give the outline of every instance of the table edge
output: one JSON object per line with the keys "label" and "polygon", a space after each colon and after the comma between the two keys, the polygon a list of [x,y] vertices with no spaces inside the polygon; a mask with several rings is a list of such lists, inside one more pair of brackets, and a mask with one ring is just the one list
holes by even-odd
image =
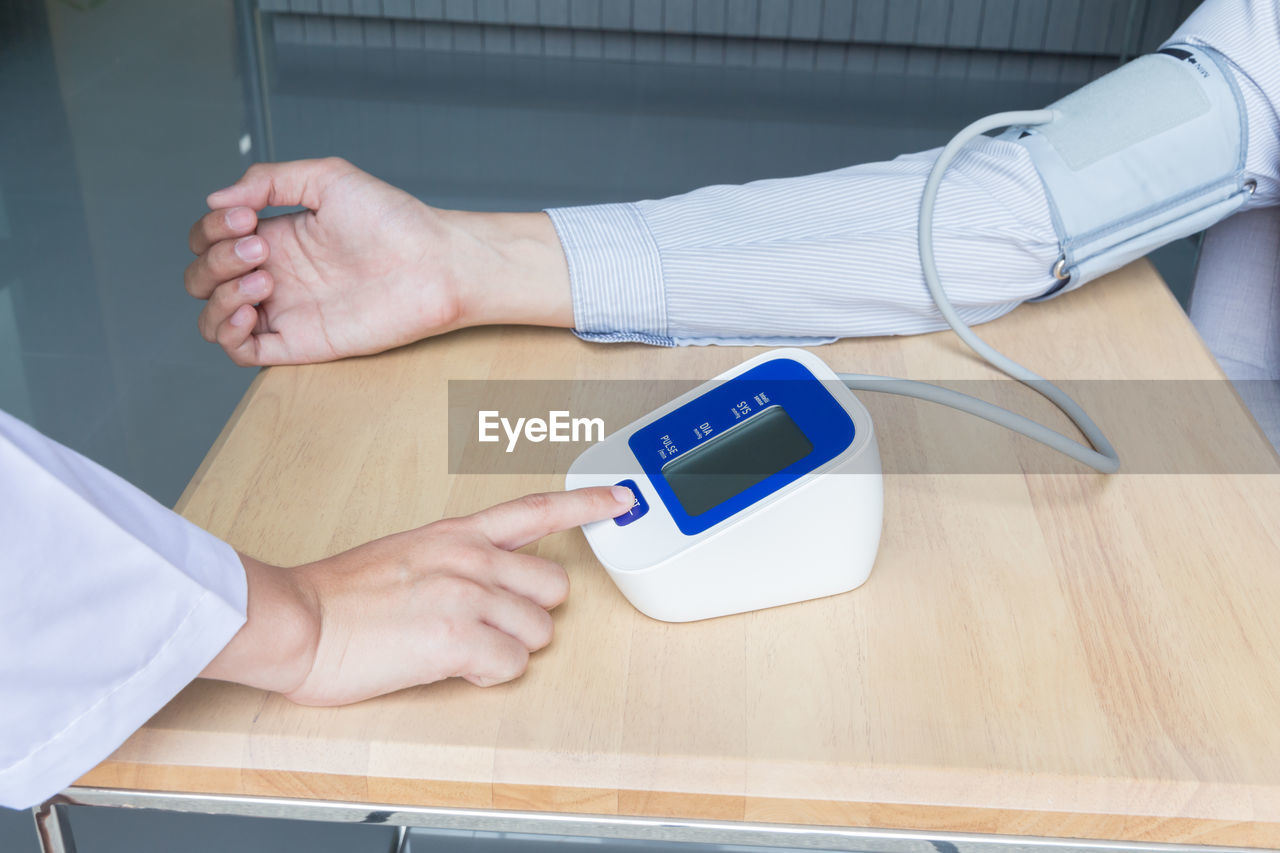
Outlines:
{"label": "table edge", "polygon": [[[385,810],[400,806],[423,809],[486,810],[677,821],[721,821],[730,823],[876,829],[922,833],[974,833],[993,836],[1280,850],[1280,822],[1163,816],[1124,812],[1106,813],[998,808],[912,803],[875,803],[601,788],[567,788],[504,782],[475,782],[347,776],[318,773],[139,764],[107,760],[75,782],[68,792],[81,788],[135,791],[182,797],[254,797],[337,802]],[[201,778],[200,790],[184,790],[167,782],[172,777]]]}

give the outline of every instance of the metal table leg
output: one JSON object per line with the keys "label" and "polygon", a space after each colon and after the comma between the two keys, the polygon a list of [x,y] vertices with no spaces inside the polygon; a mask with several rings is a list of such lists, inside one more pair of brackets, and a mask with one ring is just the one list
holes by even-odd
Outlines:
{"label": "metal table leg", "polygon": [[37,834],[43,853],[75,853],[76,849],[68,818],[67,807],[56,797],[32,809],[32,813]]}

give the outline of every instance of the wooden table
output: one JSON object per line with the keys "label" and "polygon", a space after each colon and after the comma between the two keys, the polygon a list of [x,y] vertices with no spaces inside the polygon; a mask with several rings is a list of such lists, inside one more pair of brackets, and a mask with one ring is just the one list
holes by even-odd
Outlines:
{"label": "wooden table", "polygon": [[[1124,457],[1140,455],[1154,433],[1209,454],[1182,473],[1094,474],[1036,469],[1044,455],[1029,442],[978,420],[883,395],[863,395],[875,419],[887,470],[884,536],[875,570],[863,589],[832,598],[700,623],[669,625],[640,616],[615,590],[578,531],[553,535],[534,550],[567,566],[574,591],[556,616],[556,638],[516,683],[484,690],[450,681],[343,708],[313,710],[252,689],[198,680],[67,794],[68,801],[105,802],[118,790],[428,807],[432,812],[593,815],[680,818],[664,826],[796,824],[1280,848],[1280,465],[1152,267],[1143,261],[1056,301],[1022,307],[981,330],[990,343],[1053,378],[1131,381],[1135,405],[1097,414]],[[179,502],[180,512],[249,553],[280,564],[311,560],[388,533],[562,484],[560,475],[450,475],[445,447],[446,380],[468,378],[707,378],[760,350],[590,345],[556,329],[490,328],[458,333],[371,358],[261,372]],[[835,369],[937,380],[994,378],[949,332],[915,337],[848,340],[819,350]],[[943,448],[960,435],[1017,464],[1002,473],[893,473],[912,448]],[[1156,380],[1210,380],[1185,387],[1217,389],[1219,403],[1195,410],[1138,405]],[[1217,471],[1205,429],[1217,427],[1250,459],[1251,470]],[[1011,384],[1003,401],[1054,424],[1066,423],[1030,391]]]}

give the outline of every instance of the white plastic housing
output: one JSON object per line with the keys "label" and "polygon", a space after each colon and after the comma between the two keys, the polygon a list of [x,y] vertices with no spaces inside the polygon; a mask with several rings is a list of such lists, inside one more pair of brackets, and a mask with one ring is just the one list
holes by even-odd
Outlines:
{"label": "white plastic housing", "polygon": [[[877,553],[883,517],[883,489],[878,447],[869,413],[821,359],[802,349],[781,349],[762,354],[711,380],[590,447],[573,463],[566,478],[566,488],[614,484],[629,478],[636,483],[650,507],[646,515],[623,527],[608,519],[583,526],[592,549],[624,596],[639,610],[652,618],[672,622],[692,621],[786,604],[853,590],[867,580]],[[848,447],[824,465],[699,534],[687,535],[680,531],[627,443],[634,432],[723,382],[763,362],[780,358],[794,359],[810,370],[852,418],[856,434]]]}

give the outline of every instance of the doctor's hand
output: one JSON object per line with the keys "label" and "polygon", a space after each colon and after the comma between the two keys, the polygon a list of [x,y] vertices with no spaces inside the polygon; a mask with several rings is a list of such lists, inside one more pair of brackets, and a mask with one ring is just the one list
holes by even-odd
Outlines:
{"label": "doctor's hand", "polygon": [[[193,225],[188,243],[197,256],[184,273],[186,290],[206,302],[197,324],[206,341],[217,342],[238,365],[306,363],[374,353],[465,326],[504,323],[570,326],[573,321],[566,262],[549,217],[541,213],[492,214],[439,210],[337,158],[254,164],[236,183],[207,197],[211,211]],[[266,206],[300,206],[303,211],[262,219],[257,214]]]}
{"label": "doctor's hand", "polygon": [[456,676],[482,687],[509,681],[524,673],[531,653],[551,642],[553,626],[549,611],[567,598],[569,580],[563,568],[550,560],[514,551],[548,534],[619,515],[632,505],[632,494],[623,487],[602,487],[531,495],[464,517],[444,520],[375,541],[335,556],[292,568],[273,567],[243,556],[248,580],[248,621],[201,675],[276,691],[303,705],[340,705]]}

